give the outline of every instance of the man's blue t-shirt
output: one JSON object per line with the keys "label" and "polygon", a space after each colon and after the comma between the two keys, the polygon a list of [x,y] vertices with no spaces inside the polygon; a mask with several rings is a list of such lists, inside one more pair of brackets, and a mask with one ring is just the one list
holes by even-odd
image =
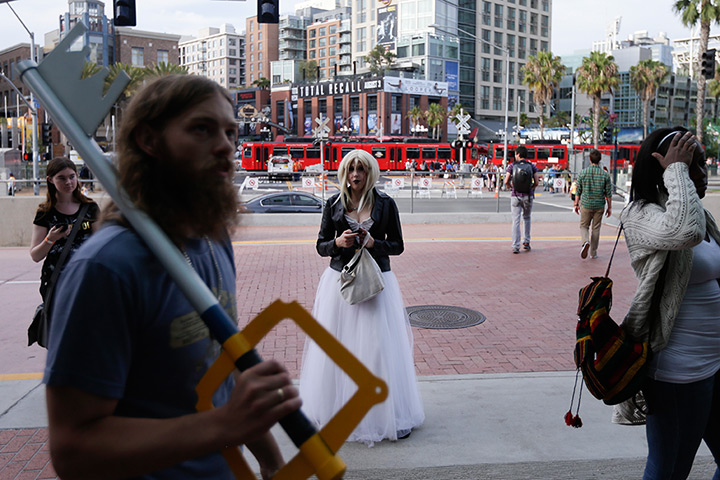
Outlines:
{"label": "man's blue t-shirt", "polygon": [[[95,395],[118,399],[116,416],[151,418],[168,418],[194,413],[197,399],[195,387],[222,350],[218,343],[210,338],[208,329],[164,268],[135,233],[121,226],[108,226],[92,236],[73,257],[61,274],[53,301],[47,362],[43,381],[49,386],[70,386]],[[193,239],[184,247],[194,269],[211,289],[233,321],[237,319],[235,300],[235,272],[231,242],[212,243],[219,271],[211,255],[209,243],[204,239]],[[161,479],[234,478],[220,452],[199,458],[141,478],[157,480]],[[214,395],[214,405],[224,404],[229,397],[234,382],[228,380]]]}

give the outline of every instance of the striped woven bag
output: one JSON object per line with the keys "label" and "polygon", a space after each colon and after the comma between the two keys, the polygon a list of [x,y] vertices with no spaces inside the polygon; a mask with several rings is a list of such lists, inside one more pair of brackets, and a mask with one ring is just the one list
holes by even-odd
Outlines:
{"label": "striped woven bag", "polygon": [[578,415],[582,390],[578,391],[578,401],[576,415],[572,414],[573,405],[580,373],[590,393],[608,405],[618,404],[634,396],[641,388],[645,380],[650,350],[648,342],[637,342],[630,339],[622,328],[609,316],[612,300],[612,281],[609,277],[609,271],[622,228],[622,224],[604,277],[592,277],[591,283],[580,289],[577,314],[578,318],[574,356],[577,369],[576,379],[569,411],[565,415],[566,424],[578,428],[583,425]]}

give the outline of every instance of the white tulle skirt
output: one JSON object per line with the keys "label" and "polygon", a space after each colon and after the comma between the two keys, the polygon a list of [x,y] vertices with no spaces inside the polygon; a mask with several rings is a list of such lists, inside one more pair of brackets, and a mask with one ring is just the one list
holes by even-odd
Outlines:
{"label": "white tulle skirt", "polygon": [[[340,273],[328,267],[322,275],[318,287],[312,315],[370,370],[388,384],[389,396],[384,402],[373,407],[347,440],[358,441],[371,445],[384,439],[397,440],[399,431],[401,436],[424,422],[424,412],[418,388],[413,359],[413,337],[397,279],[392,272],[383,272],[386,288],[374,298],[358,305],[350,305],[341,297],[339,282]],[[312,340],[308,339],[305,345],[299,387],[305,415],[319,426],[324,426],[357,390],[355,383],[338,367],[329,358]]]}

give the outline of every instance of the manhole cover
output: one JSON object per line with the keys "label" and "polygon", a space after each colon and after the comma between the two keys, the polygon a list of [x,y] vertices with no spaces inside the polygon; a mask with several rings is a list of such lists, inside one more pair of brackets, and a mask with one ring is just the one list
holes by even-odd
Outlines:
{"label": "manhole cover", "polygon": [[431,329],[453,329],[469,327],[477,325],[485,321],[486,317],[479,312],[462,307],[438,305],[427,305],[423,306],[415,306],[407,307],[407,311],[409,316],[409,321],[412,326]]}

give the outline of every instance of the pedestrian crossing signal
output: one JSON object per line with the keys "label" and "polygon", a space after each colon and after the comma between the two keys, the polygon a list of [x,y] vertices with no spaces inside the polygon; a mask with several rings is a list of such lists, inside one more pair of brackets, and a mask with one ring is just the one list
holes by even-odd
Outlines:
{"label": "pedestrian crossing signal", "polygon": [[612,144],[613,142],[613,127],[607,126],[604,128],[603,137],[603,143],[606,144]]}
{"label": "pedestrian crossing signal", "polygon": [[257,18],[258,23],[273,24],[279,24],[279,0],[257,0]]}

